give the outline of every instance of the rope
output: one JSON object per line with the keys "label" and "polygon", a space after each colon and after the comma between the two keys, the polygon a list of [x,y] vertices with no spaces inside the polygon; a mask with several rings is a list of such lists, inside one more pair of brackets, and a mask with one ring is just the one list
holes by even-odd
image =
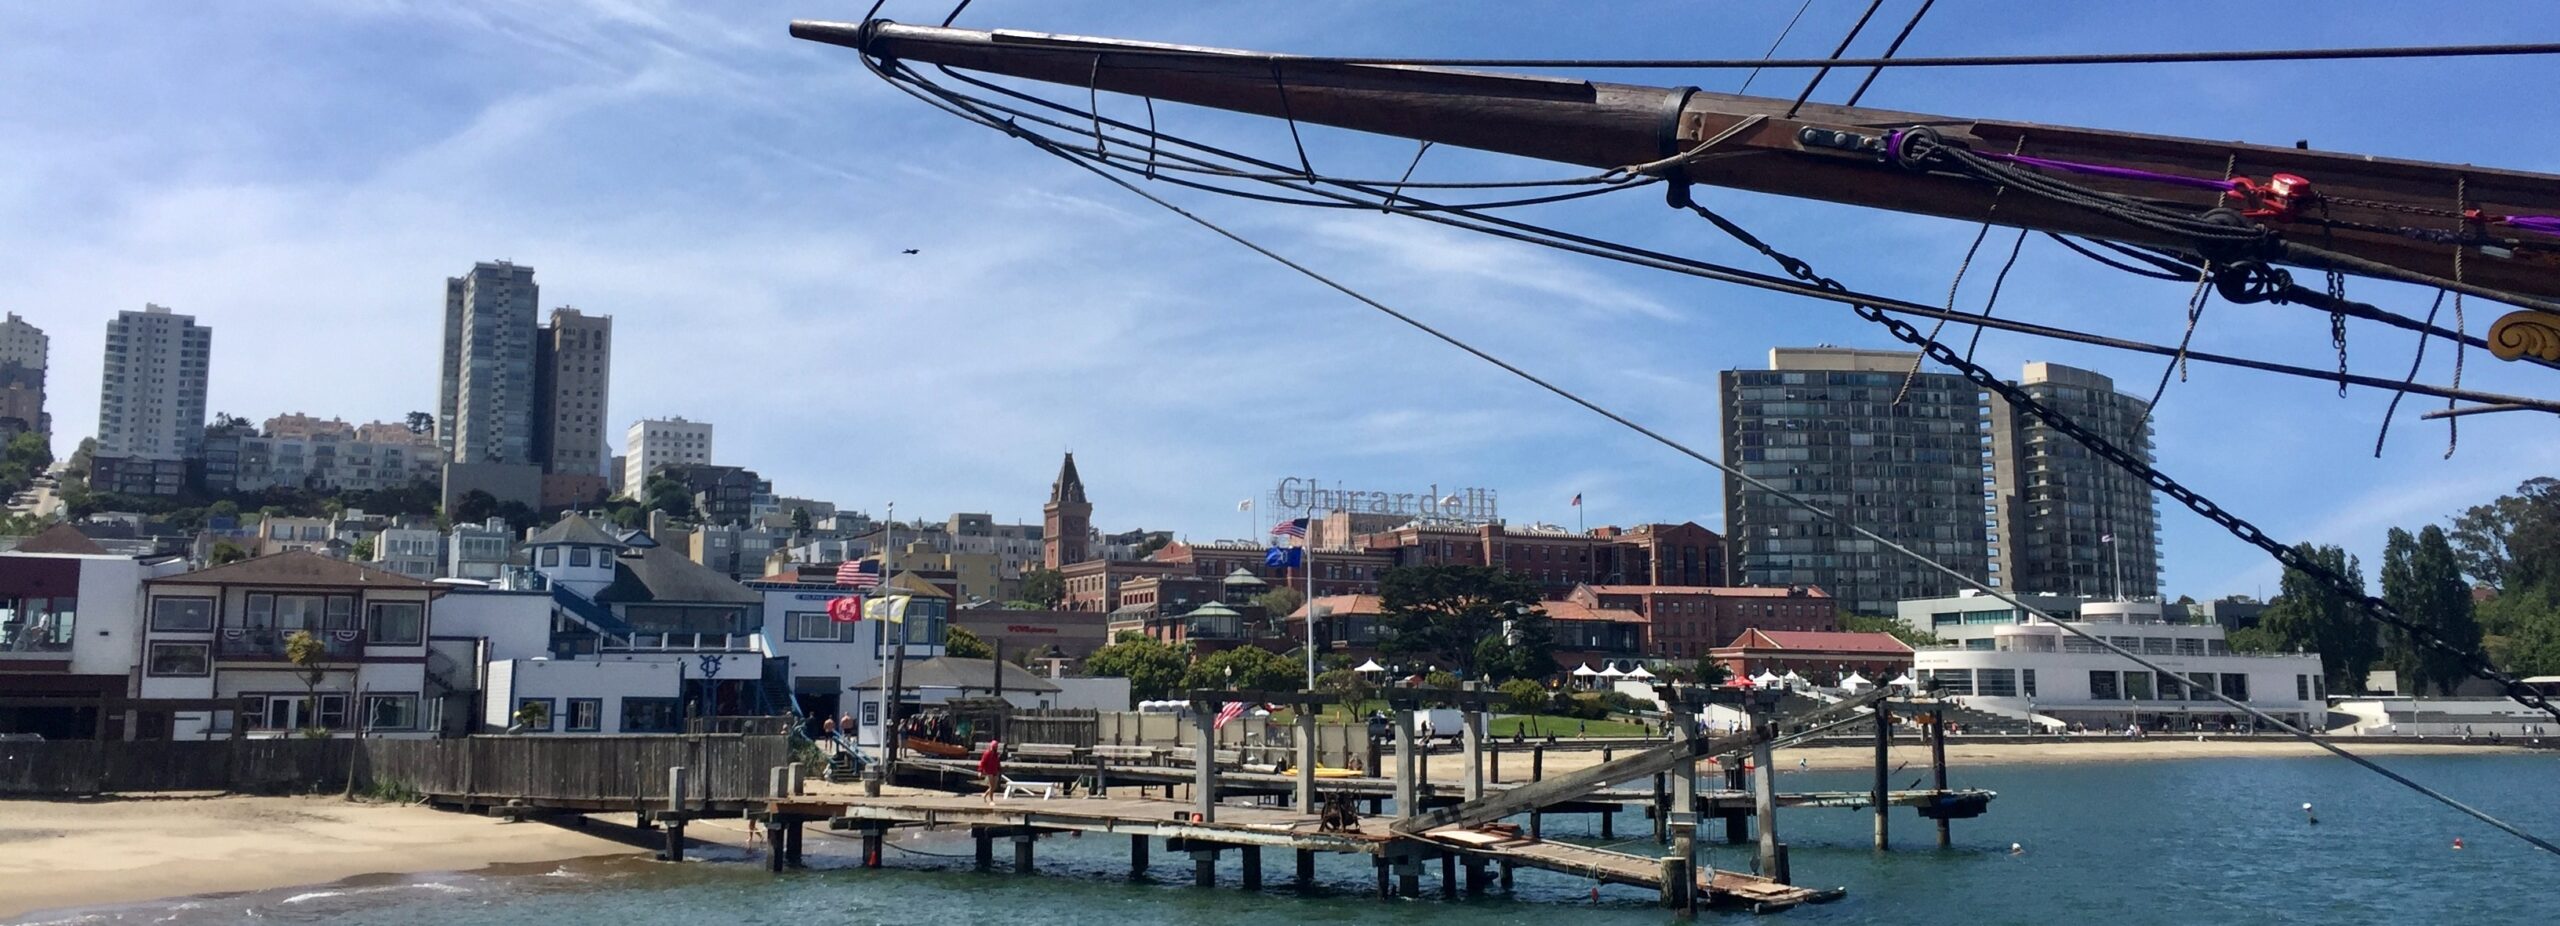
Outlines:
{"label": "rope", "polygon": [[[2467,334],[2463,286],[2465,249],[2457,243],[2453,249],[2453,267],[2454,281],[2453,304],[2457,331]],[[2451,459],[2458,445],[2458,418],[2447,416],[2448,442],[2443,458]],[[2464,367],[2465,351],[2461,342],[2457,340],[2451,383],[2457,389],[2460,385]],[[2467,174],[2457,174],[2457,190],[2455,211],[2459,216],[2467,207]],[[2448,399],[2447,410],[2454,408],[2453,400]]]}
{"label": "rope", "polygon": [[[1887,59],[1892,59],[1934,4],[1935,0],[1924,0],[1880,57]],[[1846,107],[1855,107],[1883,70],[1882,66],[1872,67],[1864,79],[1842,105]]]}
{"label": "rope", "polygon": [[[2017,262],[2028,233],[2027,229],[2021,228],[2018,233],[1986,299],[1981,314],[1986,319],[1991,316],[2009,273]],[[1977,323],[1969,340],[1965,356],[1968,361],[1972,360],[1986,326]]]}
{"label": "rope", "polygon": [[[1798,9],[1783,28],[1760,60],[1764,63],[1770,60],[1774,53],[1809,8],[1813,0],[1803,0]],[[1740,87],[1734,92],[1738,95],[1745,93],[1752,82],[1762,70],[1762,66],[1753,66]]]}
{"label": "rope", "polygon": [[[1351,65],[1478,68],[1511,67],[1570,69],[1814,69],[1844,67],[1928,68],[2021,67],[2460,58],[2560,55],[2560,43],[2490,43],[2482,44],[2219,50],[2178,52],[2074,53],[1999,56],[1987,55],[1890,58],[1710,58],[1694,59],[1385,57],[1255,54],[1250,57],[1284,60],[1295,65]],[[1112,43],[1107,49],[1114,57],[1235,58],[1232,52]]]}
{"label": "rope", "polygon": [[[2395,393],[2388,407],[2377,434],[2374,456],[2380,458],[2391,423],[2401,399],[2405,397],[2405,393]],[[2423,361],[2428,339],[2421,337],[2413,359],[2408,377],[2408,381],[2414,381]],[[2442,307],[2446,294],[2444,290],[2438,290],[2436,298],[2428,313],[2426,321],[2431,325]]]}
{"label": "rope", "polygon": [[2186,322],[2176,353],[2162,372],[2154,393],[2143,412],[2146,422],[2156,410],[2165,393],[2166,386],[2173,372],[2177,374],[2180,381],[2185,382],[2188,369],[2189,344],[2198,325],[2202,310],[2209,300],[2211,292],[2207,285],[2212,276],[2211,264],[2207,261],[2199,270],[2194,290],[2187,303]]}
{"label": "rope", "polygon": [[[1882,4],[1884,0],[1870,0],[1869,4],[1829,57],[1837,60],[1854,41]],[[1793,119],[1802,106],[1833,68],[1826,64],[1816,72],[1785,113],[1785,118]]]}
{"label": "rope", "polygon": [[[2006,186],[1996,187],[1986,210],[1986,216],[1961,259],[1947,294],[1945,306],[1950,312],[1954,310],[1962,282],[1974,257],[1990,230]],[[1915,355],[1913,363],[1903,380],[1891,404],[1897,406],[1903,403],[1922,368],[1923,359]],[[1933,340],[1941,333],[1948,321],[1940,317],[1930,330],[1929,335]],[[2025,136],[2022,132],[2013,143],[2016,148],[2022,149]],[[1977,326],[1975,330],[1976,344],[1981,328]]]}

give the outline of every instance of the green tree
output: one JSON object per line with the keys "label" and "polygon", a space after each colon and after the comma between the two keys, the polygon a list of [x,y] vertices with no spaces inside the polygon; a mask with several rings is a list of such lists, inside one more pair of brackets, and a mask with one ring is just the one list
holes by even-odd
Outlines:
{"label": "green tree", "polygon": [[405,427],[413,434],[423,435],[432,433],[436,425],[436,417],[431,413],[424,411],[414,411],[407,414],[405,418]]}
{"label": "green tree", "polygon": [[790,517],[790,526],[796,532],[805,532],[811,530],[813,525],[813,520],[807,507],[794,507]]}
{"label": "green tree", "polygon": [[370,561],[374,559],[376,548],[375,537],[362,537],[352,544],[349,550],[349,559],[356,561]]}
{"label": "green tree", "polygon": [[949,625],[946,629],[945,654],[952,657],[976,659],[994,659],[994,650],[988,643],[967,628]]}
{"label": "green tree", "polygon": [[1937,645],[1941,642],[1930,632],[1916,628],[1894,617],[1856,614],[1843,614],[1840,619],[1841,629],[1850,632],[1875,632],[1891,634],[1904,643],[1915,647]]}
{"label": "green tree", "polygon": [[1190,661],[1187,651],[1135,632],[1124,631],[1114,643],[1099,648],[1086,658],[1083,667],[1087,675],[1129,678],[1133,698],[1143,700],[1159,700],[1164,698],[1182,678]]}
{"label": "green tree", "polygon": [[671,517],[689,519],[696,516],[693,495],[684,483],[662,476],[651,476],[645,483],[642,495],[644,509],[663,512]]}
{"label": "green tree", "polygon": [[1547,707],[1550,695],[1544,686],[1532,679],[1516,678],[1499,685],[1499,691],[1504,695],[1511,712],[1525,714],[1540,713]]}
{"label": "green tree", "polygon": [[454,522],[458,524],[482,524],[497,513],[499,503],[495,496],[485,490],[473,489],[465,492],[456,500],[452,514]]}
{"label": "green tree", "polygon": [[[1693,682],[1703,686],[1715,686],[1725,684],[1731,677],[1731,672],[1725,665],[1707,656],[1699,656],[1696,661],[1693,671]],[[1878,684],[1882,684],[1887,679],[1877,679]]]}
{"label": "green tree", "polygon": [[[2477,652],[2482,639],[2469,587],[2462,578],[2458,561],[2445,532],[2439,526],[2427,525],[2416,535],[2395,527],[2389,531],[2380,578],[2382,597],[2406,619],[2435,633],[2445,644],[2464,652]],[[2388,660],[2400,677],[2402,693],[2415,696],[2431,685],[2447,697],[2466,676],[2461,658],[2434,647],[2421,647],[2406,633],[2394,627],[2388,631]]]}
{"label": "green tree", "polygon": [[[2260,626],[2272,636],[2279,651],[2315,651],[2320,657],[2329,691],[2361,694],[2365,689],[2366,675],[2382,654],[2378,637],[2358,598],[2351,598],[2303,572],[2288,568],[2280,581],[2281,593],[2262,617]],[[2336,546],[2314,547],[2307,543],[2296,546],[2296,552],[2346,579],[2359,590],[2364,584],[2359,561]]]}
{"label": "green tree", "polygon": [[296,675],[305,683],[307,697],[301,708],[306,712],[304,732],[308,735],[325,735],[325,728],[319,727],[316,688],[325,675],[321,664],[327,657],[326,644],[307,630],[294,630],[285,639],[285,655],[288,662],[295,667]]}
{"label": "green tree", "polygon": [[1186,689],[1220,689],[1274,691],[1296,691],[1303,683],[1303,666],[1275,653],[1255,646],[1242,646],[1220,651],[1195,661],[1181,677],[1181,686]]}
{"label": "green tree", "polygon": [[1320,673],[1316,680],[1316,687],[1319,692],[1334,696],[1337,702],[1348,709],[1356,709],[1375,695],[1376,688],[1366,677],[1348,668],[1337,668]]}
{"label": "green tree", "polygon": [[1058,570],[1042,568],[1024,571],[1018,599],[1036,604],[1036,610],[1054,610],[1063,602],[1065,595],[1064,577]]}
{"label": "green tree", "polygon": [[1276,621],[1295,613],[1306,601],[1304,593],[1289,587],[1278,587],[1255,597],[1252,602],[1264,608],[1266,614]]}
{"label": "green tree", "polygon": [[[1536,590],[1525,575],[1493,567],[1462,565],[1438,565],[1389,569],[1380,576],[1382,605],[1380,653],[1390,656],[1453,668],[1468,678],[1483,677],[1480,668],[1501,669],[1507,675],[1550,675],[1554,663]],[[1488,666],[1485,657],[1498,657]]]}
{"label": "green tree", "polygon": [[2509,586],[2508,573],[2515,562],[2510,542],[2520,526],[2527,532],[2529,544],[2538,532],[2536,522],[2549,522],[2553,506],[2560,505],[2560,481],[2549,477],[2537,477],[2521,483],[2515,493],[2470,508],[2455,517],[2449,536],[2462,572],[2481,584],[2504,589]]}
{"label": "green tree", "polygon": [[246,560],[251,558],[247,550],[228,540],[216,540],[208,555],[209,564],[215,566],[225,565]]}

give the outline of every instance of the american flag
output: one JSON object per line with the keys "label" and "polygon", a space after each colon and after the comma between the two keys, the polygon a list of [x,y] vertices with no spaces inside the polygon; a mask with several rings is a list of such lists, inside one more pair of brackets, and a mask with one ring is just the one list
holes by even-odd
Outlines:
{"label": "american flag", "polygon": [[1242,715],[1249,706],[1247,702],[1237,701],[1231,701],[1224,704],[1216,716],[1213,725],[1213,729],[1222,729],[1230,721]]}
{"label": "american flag", "polygon": [[1274,536],[1284,536],[1296,538],[1305,538],[1307,531],[1309,518],[1297,518],[1278,523],[1271,529],[1270,534]]}
{"label": "american flag", "polygon": [[856,560],[843,562],[838,568],[835,575],[835,583],[840,587],[856,589],[868,589],[878,586],[880,582],[876,562]]}
{"label": "american flag", "polygon": [[1583,497],[1581,493],[1576,493],[1572,498],[1570,505],[1573,507],[1581,507]]}

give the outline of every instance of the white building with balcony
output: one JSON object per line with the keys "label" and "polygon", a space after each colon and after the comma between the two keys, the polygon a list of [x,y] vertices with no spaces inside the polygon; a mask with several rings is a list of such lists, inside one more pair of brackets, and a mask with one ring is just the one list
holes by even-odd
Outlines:
{"label": "white building with balcony", "polygon": [[[238,706],[230,716],[212,712],[178,712],[167,735],[183,739],[227,732],[227,723],[240,723],[253,734],[283,736],[318,728],[342,735],[427,735],[438,728],[444,691],[425,673],[434,602],[446,588],[307,551],[293,551],[144,581],[144,622],[138,695],[145,699],[219,699]],[[290,660],[291,638],[305,631],[321,646],[309,671],[318,673],[315,684]]]}
{"label": "white building with balcony", "polygon": [[1915,650],[1914,677],[1978,710],[2033,720],[2048,727],[2120,728],[2138,724],[2151,731],[2182,730],[2248,723],[2248,716],[2205,693],[2215,691],[2298,726],[2323,724],[2327,694],[2318,655],[2232,653],[2218,624],[2168,623],[2158,602],[2093,600],[2062,596],[2021,596],[2024,602],[2164,668],[2158,673],[2054,625],[2023,614],[1996,598],[1969,595],[1899,602],[1898,616],[1907,624],[1936,635],[1943,643]]}

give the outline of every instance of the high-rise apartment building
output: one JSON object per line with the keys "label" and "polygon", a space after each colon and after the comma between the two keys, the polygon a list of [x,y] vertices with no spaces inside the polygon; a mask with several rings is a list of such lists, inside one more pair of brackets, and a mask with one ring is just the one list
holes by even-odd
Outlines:
{"label": "high-rise apartment building", "polygon": [[148,305],[144,311],[123,311],[107,326],[96,456],[153,460],[183,460],[195,456],[205,424],[207,376],[211,335],[210,328],[158,305]]}
{"label": "high-rise apartment building", "polygon": [[603,431],[609,391],[611,317],[585,315],[571,307],[554,308],[548,325],[538,331],[536,361],[536,389],[540,402],[534,434],[534,457],[549,473],[601,476],[607,458]]}
{"label": "high-rise apartment building", "polygon": [[[1993,563],[2006,588],[2020,592],[2102,598],[2148,598],[2159,594],[2158,511],[2149,485],[2091,453],[2086,447],[1995,397],[1989,406],[1994,479],[1991,498],[1997,509]],[[2152,446],[2147,401],[2117,392],[2109,376],[2053,363],[2032,362],[2015,383],[2033,398],[2137,457],[2148,460]]]}
{"label": "high-rise apartment building", "polygon": [[706,422],[692,422],[679,416],[667,419],[644,419],[636,422],[626,431],[626,451],[624,455],[624,493],[633,497],[643,497],[649,475],[664,466],[679,464],[709,464],[712,456],[713,426]]}
{"label": "high-rise apartment building", "polygon": [[[1721,374],[1723,458],[1739,470],[1843,515],[1855,524],[1976,578],[1990,577],[1985,496],[1988,473],[1981,392],[1953,373],[1911,372],[1918,358],[1913,353],[1830,348],[1771,350],[1769,370],[1727,370]],[[1849,613],[1891,614],[1900,599],[1952,595],[1959,589],[1952,578],[1842,530],[1838,525],[1736,480],[1726,480],[1726,543],[1734,583],[1749,586],[1815,586],[1827,592]]]}
{"label": "high-rise apartment building", "polygon": [[9,313],[0,325],[0,441],[28,431],[50,435],[49,413],[45,412],[45,381],[49,352],[49,340],[42,330],[26,322],[15,313]]}
{"label": "high-rise apartment building", "polygon": [[538,464],[533,448],[539,399],[535,384],[538,287],[531,267],[500,261],[477,263],[468,275],[447,279],[442,383],[438,411],[438,443],[452,463]]}

